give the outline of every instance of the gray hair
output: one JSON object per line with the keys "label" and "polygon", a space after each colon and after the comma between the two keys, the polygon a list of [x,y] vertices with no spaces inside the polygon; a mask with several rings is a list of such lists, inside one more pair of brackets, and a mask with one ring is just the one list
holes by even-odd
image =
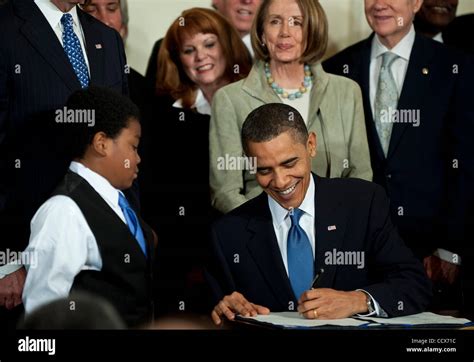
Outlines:
{"label": "gray hair", "polygon": [[120,6],[122,18],[122,24],[127,27],[128,27],[129,17],[128,9],[128,5],[127,0],[120,0]]}

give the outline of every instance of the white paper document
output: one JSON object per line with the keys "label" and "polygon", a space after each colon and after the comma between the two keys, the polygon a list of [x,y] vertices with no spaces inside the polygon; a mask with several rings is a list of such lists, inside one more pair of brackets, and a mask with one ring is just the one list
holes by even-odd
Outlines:
{"label": "white paper document", "polygon": [[358,318],[377,323],[391,325],[427,325],[432,324],[436,325],[443,324],[450,324],[452,325],[457,324],[462,325],[471,322],[470,320],[463,318],[456,318],[451,316],[439,315],[434,313],[428,312],[421,313],[412,315],[390,318],[364,317],[358,317]]}
{"label": "white paper document", "polygon": [[305,328],[324,326],[343,326],[356,327],[364,325],[370,328],[370,326],[391,325],[408,325],[412,326],[423,325],[463,325],[471,321],[464,318],[457,318],[435,314],[430,312],[421,313],[407,316],[391,318],[364,317],[358,316],[355,318],[349,318],[328,320],[316,319],[306,319],[297,312],[279,312],[266,315],[258,315],[254,317],[245,317],[239,316],[240,319],[252,322],[252,321],[269,324],[279,327],[296,328],[300,327]]}
{"label": "white paper document", "polygon": [[350,318],[327,320],[311,319],[307,319],[302,316],[297,312],[278,312],[276,313],[271,313],[268,315],[258,315],[254,317],[244,317],[240,316],[241,318],[274,325],[284,327],[314,327],[331,325],[334,326],[358,326],[369,323],[367,321],[363,321]]}

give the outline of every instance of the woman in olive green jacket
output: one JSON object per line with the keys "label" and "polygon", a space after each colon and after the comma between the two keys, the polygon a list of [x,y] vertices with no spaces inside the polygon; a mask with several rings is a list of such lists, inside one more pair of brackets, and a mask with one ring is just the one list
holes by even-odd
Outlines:
{"label": "woman in olive green jacket", "polygon": [[300,112],[306,123],[309,132],[315,132],[317,137],[317,155],[312,162],[312,171],[322,177],[352,177],[373,180],[365,124],[361,92],[359,86],[349,79],[326,73],[320,64],[320,60],[325,51],[327,43],[327,21],[323,10],[317,0],[290,0],[286,2],[276,2],[264,0],[256,17],[252,31],[252,42],[257,60],[247,78],[222,88],[214,95],[210,127],[210,185],[213,206],[222,212],[226,213],[262,192],[255,179],[256,165],[250,160],[245,160],[240,135],[243,122],[252,110],[266,103],[286,103]]}

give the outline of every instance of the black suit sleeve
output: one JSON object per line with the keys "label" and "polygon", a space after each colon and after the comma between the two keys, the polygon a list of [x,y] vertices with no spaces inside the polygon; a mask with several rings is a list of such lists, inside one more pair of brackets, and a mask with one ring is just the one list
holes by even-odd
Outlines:
{"label": "black suit sleeve", "polygon": [[211,291],[213,305],[216,305],[223,297],[232,293],[236,288],[233,278],[220,244],[217,232],[215,227],[212,227],[210,236],[211,242],[210,249],[211,247],[211,258],[208,263],[205,273],[205,276]]}
{"label": "black suit sleeve", "polygon": [[[6,139],[7,126],[9,107],[9,94],[7,82],[7,72],[6,57],[0,48],[0,175],[7,175],[6,143],[5,145]],[[7,189],[6,191],[5,177],[0,177],[0,212],[5,206]]]}
{"label": "black suit sleeve", "polygon": [[161,45],[162,39],[156,41],[153,47],[148,63],[145,78],[146,76],[147,86],[152,88],[150,89],[155,89],[156,87],[156,83],[157,63],[158,55]]}
{"label": "black suit sleeve", "polygon": [[343,61],[344,57],[339,53],[329,58],[322,63],[323,69],[328,73],[339,75],[344,75],[344,67],[345,65]]}
{"label": "black suit sleeve", "polygon": [[128,63],[127,65],[126,55],[122,38],[118,32],[115,32],[115,35],[118,47],[120,63],[121,68],[122,80],[122,94],[129,97],[128,77],[129,71],[130,73],[129,67]]}
{"label": "black suit sleeve", "polygon": [[474,99],[472,88],[474,81],[474,57],[469,57],[464,64],[460,66],[456,90],[453,99],[452,112],[450,116],[449,132],[451,152],[452,158],[448,160],[449,164],[449,183],[446,198],[448,202],[445,233],[439,246],[440,247],[463,256],[470,247],[468,237],[469,221],[467,217],[469,208],[474,204],[474,191],[472,185],[474,185],[474,163],[472,155],[472,136],[474,132],[474,110],[472,106]]}
{"label": "black suit sleeve", "polygon": [[389,203],[382,188],[377,187],[373,195],[370,212],[370,218],[368,234],[370,259],[373,263],[372,270],[379,282],[361,288],[370,293],[373,297],[387,313],[389,317],[419,313],[425,310],[431,300],[431,285],[425,273],[422,265],[403,242],[391,221],[389,210]]}

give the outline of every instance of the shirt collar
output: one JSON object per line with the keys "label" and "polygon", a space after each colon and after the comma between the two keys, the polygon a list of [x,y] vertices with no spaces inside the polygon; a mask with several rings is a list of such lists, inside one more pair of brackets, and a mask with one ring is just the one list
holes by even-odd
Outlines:
{"label": "shirt collar", "polygon": [[444,43],[443,35],[441,31],[440,33],[436,34],[433,38],[433,40],[437,41],[441,43]]}
{"label": "shirt collar", "polygon": [[383,54],[389,51],[397,55],[401,58],[407,61],[409,60],[414,43],[416,32],[412,23],[410,30],[400,41],[396,46],[391,49],[389,49],[381,43],[377,34],[373,38],[372,43],[371,60],[377,58]]}
{"label": "shirt collar", "polygon": [[[196,108],[197,112],[201,114],[207,115],[211,115],[211,107],[200,88],[198,88],[194,105],[190,108]],[[178,108],[183,108],[182,99],[178,99],[173,103],[173,107]]]}
{"label": "shirt collar", "polygon": [[88,168],[79,162],[72,161],[69,167],[69,169],[77,174],[83,178],[93,187],[96,192],[110,204],[118,207],[118,202],[119,194],[120,190],[115,189],[106,178]]}
{"label": "shirt collar", "polygon": [[254,53],[251,42],[251,37],[250,33],[248,34],[246,34],[243,38],[242,36],[242,40],[249,52],[253,60],[254,56]]}
{"label": "shirt collar", "polygon": [[[314,180],[312,174],[310,178],[310,183],[307,191],[302,203],[298,208],[311,216],[314,217],[315,213],[315,205],[314,201],[315,193],[315,185]],[[279,227],[286,219],[288,217],[289,211],[276,202],[269,194],[268,197],[268,202],[270,210],[272,215],[273,224]]]}
{"label": "shirt collar", "polygon": [[[64,13],[60,10],[49,0],[35,0],[36,5],[38,6],[52,28],[55,29],[58,25],[62,29],[61,19]],[[77,8],[75,5],[68,13],[72,15],[73,20],[75,26],[79,26],[79,20],[77,12]]]}

